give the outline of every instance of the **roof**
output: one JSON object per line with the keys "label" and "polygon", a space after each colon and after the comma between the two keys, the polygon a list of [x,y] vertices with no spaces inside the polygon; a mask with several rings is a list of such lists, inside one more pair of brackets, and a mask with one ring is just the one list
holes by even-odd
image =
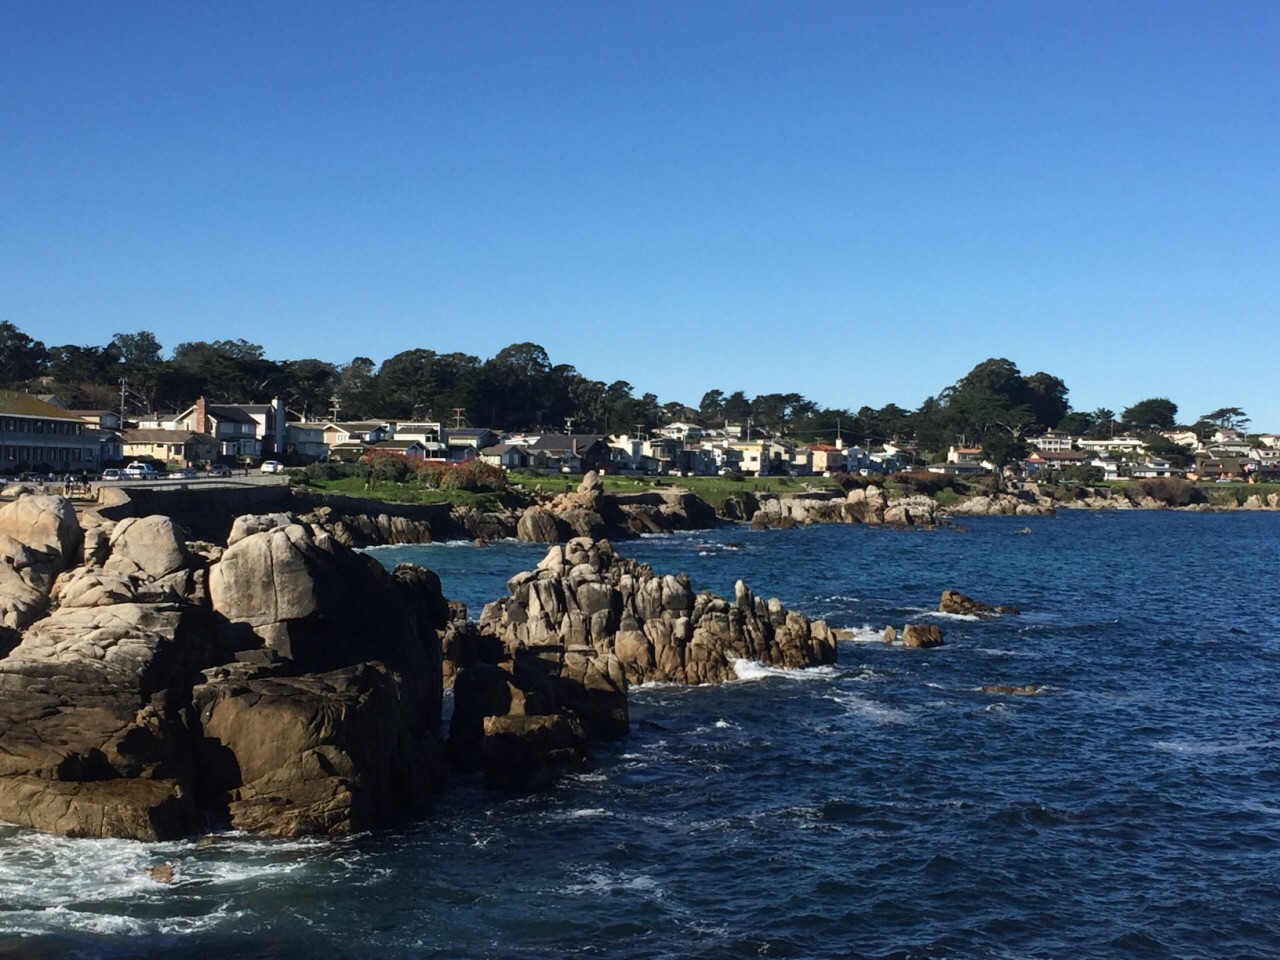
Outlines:
{"label": "roof", "polygon": [[371,445],[371,448],[377,450],[405,450],[415,447],[421,448],[425,451],[426,447],[422,442],[416,439],[407,440],[403,439],[394,439],[381,441]]}
{"label": "roof", "polygon": [[53,405],[35,396],[17,391],[0,390],[0,415],[46,418],[82,422],[75,413]]}
{"label": "roof", "polygon": [[574,449],[585,450],[597,443],[608,443],[604,435],[564,434],[544,434],[528,445],[530,448],[545,451],[570,451]]}
{"label": "roof", "polygon": [[135,443],[161,443],[165,442],[174,443],[180,442],[185,443],[193,439],[199,442],[211,445],[217,443],[210,435],[189,430],[177,429],[132,429],[123,431],[121,435],[126,442]]}
{"label": "roof", "polygon": [[488,428],[456,428],[450,427],[446,429],[451,438],[476,438],[488,433],[494,433]]}
{"label": "roof", "polygon": [[247,423],[257,423],[249,412],[265,413],[272,408],[264,405],[206,405],[206,414],[214,418],[232,422]]}
{"label": "roof", "polygon": [[1053,461],[1073,461],[1089,459],[1091,455],[1083,451],[1068,450],[1062,451],[1049,451],[1037,450],[1025,459],[1030,460]]}

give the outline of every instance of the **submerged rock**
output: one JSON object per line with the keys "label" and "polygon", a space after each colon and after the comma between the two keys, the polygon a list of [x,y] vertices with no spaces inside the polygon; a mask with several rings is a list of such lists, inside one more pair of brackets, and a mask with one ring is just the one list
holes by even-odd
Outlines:
{"label": "submerged rock", "polygon": [[1020,612],[1015,608],[1007,606],[992,606],[953,590],[945,590],[941,596],[938,608],[939,612],[957,615],[964,615],[988,618],[1000,615],[1016,615]]}

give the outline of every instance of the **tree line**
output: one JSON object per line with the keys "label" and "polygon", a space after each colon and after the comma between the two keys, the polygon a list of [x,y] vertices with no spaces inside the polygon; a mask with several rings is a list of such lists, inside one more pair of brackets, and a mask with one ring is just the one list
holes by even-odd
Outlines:
{"label": "tree line", "polygon": [[[942,455],[951,445],[978,448],[999,464],[1026,454],[1027,439],[1051,429],[1098,438],[1129,432],[1153,438],[1178,424],[1178,406],[1166,398],[1141,399],[1118,414],[1108,409],[1072,410],[1064,381],[1043,371],[1024,376],[1010,359],[990,358],[910,411],[892,403],[880,408],[826,408],[796,393],[747,394],[708,389],[695,408],[648,393],[637,396],[630,382],[593,380],[566,364],[553,364],[543,347],[531,342],[512,344],[490,358],[418,348],[403,351],[379,363],[361,355],[342,365],[316,359],[271,360],[261,346],[242,340],[192,341],[177,344],[167,356],[153,332],[118,333],[104,346],[46,345],[4,320],[0,324],[0,387],[59,395],[71,408],[120,409],[122,400],[126,416],[184,408],[202,396],[213,403],[262,402],[278,396],[300,419],[426,419],[506,429],[645,434],[668,422],[693,421],[709,427],[731,423],[747,425],[756,433],[807,441],[877,446],[889,442],[916,449],[925,460]],[[1246,429],[1245,411],[1229,406],[1201,416],[1189,427],[1202,436],[1218,428]],[[1164,454],[1180,457],[1186,452],[1167,448]]]}

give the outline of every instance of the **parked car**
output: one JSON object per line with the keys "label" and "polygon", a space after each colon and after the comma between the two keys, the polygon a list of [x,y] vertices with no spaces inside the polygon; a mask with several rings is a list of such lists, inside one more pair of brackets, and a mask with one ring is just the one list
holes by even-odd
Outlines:
{"label": "parked car", "polygon": [[125,467],[123,473],[126,479],[152,480],[157,479],[160,475],[158,471],[151,464],[142,462],[133,462]]}
{"label": "parked car", "polygon": [[285,472],[285,467],[280,461],[272,460],[267,460],[262,463],[260,469],[261,473],[268,473],[273,474]]}
{"label": "parked car", "polygon": [[209,478],[229,478],[232,474],[231,468],[225,464],[217,463],[210,466],[208,472]]}
{"label": "parked car", "polygon": [[196,479],[198,475],[194,469],[188,468],[180,468],[169,473],[170,479]]}
{"label": "parked car", "polygon": [[126,479],[121,469],[117,468],[107,468],[101,474],[100,479],[104,481],[118,481]]}

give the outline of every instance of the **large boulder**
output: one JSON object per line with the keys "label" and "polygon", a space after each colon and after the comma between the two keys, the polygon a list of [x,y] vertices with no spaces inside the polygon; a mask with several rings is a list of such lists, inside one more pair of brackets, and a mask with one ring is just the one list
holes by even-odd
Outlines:
{"label": "large boulder", "polygon": [[214,632],[207,613],[189,604],[141,604],[124,602],[100,607],[62,607],[27,631],[22,641],[0,665],[0,819],[72,836],[116,836],[147,840],[174,838],[199,827],[193,793],[192,735],[186,695],[197,670],[208,657]]}
{"label": "large boulder", "polygon": [[142,518],[126,518],[116,525],[109,538],[110,557],[105,564],[107,568],[140,575],[148,579],[157,580],[193,565],[194,559],[185,544],[188,535],[169,518],[164,516],[150,516]]}
{"label": "large boulder", "polygon": [[60,497],[27,495],[0,508],[0,627],[20,631],[43,616],[48,605],[50,591],[57,575],[79,561],[82,535],[72,503]]}
{"label": "large boulder", "polygon": [[398,681],[382,663],[364,663],[325,673],[290,676],[238,665],[207,670],[208,681],[195,689],[193,696],[202,735],[199,752],[204,785],[215,808],[225,809],[226,822],[231,828],[278,836],[323,835],[337,837],[383,825],[422,810],[442,785],[442,769],[436,739],[424,735],[410,707],[401,699]]}
{"label": "large boulder", "polygon": [[943,646],[943,637],[940,629],[937,625],[906,624],[901,633],[902,645],[907,648],[925,649]]}
{"label": "large boulder", "polygon": [[[243,529],[244,536],[224,551],[190,552],[166,518],[121,521],[109,534],[107,562],[61,572],[50,588],[54,611],[19,631],[0,627],[0,743],[0,819],[73,836],[113,836],[147,840],[180,837],[213,823],[278,835],[340,835],[372,827],[420,809],[444,779],[438,734],[442,701],[440,651],[435,625],[450,614],[435,576],[408,565],[391,572],[312,528],[268,518]],[[17,545],[15,575],[43,561],[46,577],[56,566],[52,554]],[[59,549],[73,550],[69,536]]]}
{"label": "large boulder", "polygon": [[544,507],[534,506],[523,511],[517,524],[516,535],[519,540],[529,542],[553,543],[561,541],[559,521],[554,513]]}

